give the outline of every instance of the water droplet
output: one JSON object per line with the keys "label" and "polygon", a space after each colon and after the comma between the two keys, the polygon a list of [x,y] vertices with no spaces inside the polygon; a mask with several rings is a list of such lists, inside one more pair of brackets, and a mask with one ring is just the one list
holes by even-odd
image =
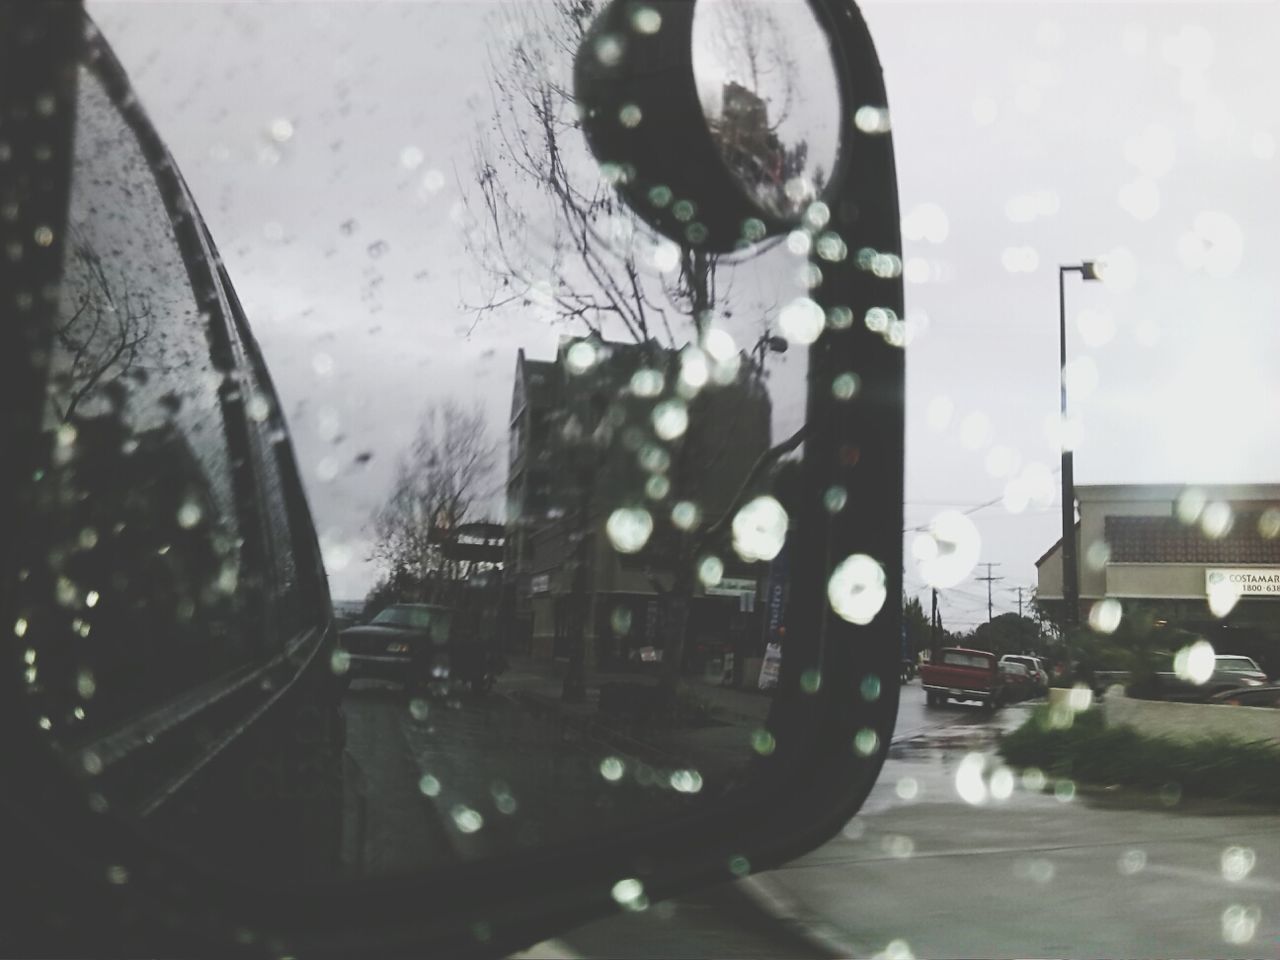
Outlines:
{"label": "water droplet", "polygon": [[982,805],[987,800],[987,788],[984,776],[986,760],[982,753],[970,752],[964,757],[959,766],[955,778],[955,785],[958,795],[966,802],[973,805]]}
{"label": "water droplet", "polygon": [[1227,907],[1222,914],[1222,937],[1227,943],[1239,945],[1251,942],[1255,937],[1260,916],[1260,911],[1255,907],[1246,907],[1238,904]]}
{"label": "water droplet", "polygon": [[729,858],[728,865],[729,872],[734,876],[739,878],[747,876],[750,872],[750,864],[747,858],[741,855],[736,855]]}
{"label": "water droplet", "polygon": [[849,400],[856,394],[859,384],[859,379],[855,373],[843,373],[834,378],[832,389],[833,395],[840,400]]}
{"label": "water droplet", "polygon": [[716,556],[706,556],[699,562],[698,573],[700,581],[707,587],[713,587],[719,584],[723,578],[724,566],[723,562]]}
{"label": "water droplet", "polygon": [[409,170],[413,170],[419,167],[423,163],[425,156],[422,150],[416,146],[411,145],[403,148],[400,154],[400,162],[403,167]]}
{"label": "water droplet", "polygon": [[269,135],[276,143],[284,143],[289,141],[294,135],[295,130],[292,122],[286,118],[277,118],[271,122],[269,129]]}
{"label": "water droplet", "polygon": [[751,735],[751,745],[753,750],[764,757],[772,754],[776,748],[776,742],[774,737],[768,730],[762,729],[757,729]]}
{"label": "water droplet", "polygon": [[622,59],[624,52],[624,46],[621,38],[612,34],[607,34],[596,40],[595,51],[597,58],[602,65],[611,67],[617,65]]}
{"label": "water droplet", "polygon": [[1206,640],[1201,639],[1179,649],[1174,658],[1174,671],[1179,679],[1201,686],[1210,679],[1215,669],[1216,665],[1214,646]]}
{"label": "water droplet", "polygon": [[821,307],[811,299],[806,297],[793,300],[780,311],[779,318],[779,327],[790,343],[797,345],[808,345],[816,341],[825,327],[825,314]]}
{"label": "water droplet", "polygon": [[1107,598],[1096,602],[1092,605],[1089,615],[1089,623],[1092,629],[1099,633],[1108,634],[1114,633],[1121,622],[1123,611],[1121,602],[1113,598]]}
{"label": "water droplet", "polygon": [[976,566],[981,549],[981,538],[974,522],[960,511],[942,511],[931,520],[926,530],[919,532],[912,542],[912,555],[917,562],[920,575],[929,586],[939,588],[951,588],[965,580]]}
{"label": "water droplet", "polygon": [[389,244],[384,240],[376,240],[368,245],[366,249],[367,254],[372,258],[376,259],[380,258],[389,251]]}
{"label": "water droplet", "polygon": [[648,541],[653,531],[653,520],[648,511],[642,508],[621,508],[612,512],[606,523],[606,532],[614,548],[622,553],[631,554],[639,552]]}
{"label": "water droplet", "polygon": [[106,875],[107,880],[110,884],[118,886],[128,884],[129,876],[127,869],[120,865],[112,865],[107,868]]}
{"label": "water droplet", "polygon": [[203,512],[199,504],[193,501],[186,501],[179,508],[177,512],[177,521],[180,527],[184,529],[191,529],[199,524],[203,516]]}
{"label": "water droplet", "polygon": [[658,396],[662,393],[665,385],[665,379],[662,373],[657,370],[642,368],[634,373],[630,382],[632,393],[639,397],[650,398]]}
{"label": "water droplet", "polygon": [[616,757],[611,756],[603,759],[599,765],[599,770],[602,777],[609,782],[617,782],[621,780],[625,773],[625,766],[622,760]]}
{"label": "water droplet", "polygon": [[330,657],[330,669],[336,675],[344,675],[350,670],[350,655],[344,650],[335,650]]}
{"label": "water droplet", "polygon": [[455,825],[460,832],[467,834],[475,833],[482,828],[484,823],[482,815],[477,811],[463,804],[455,804],[451,810],[451,816]]}
{"label": "water droplet", "polygon": [[880,679],[876,674],[869,674],[863,678],[859,686],[860,693],[864,700],[870,703],[878,701],[882,691],[882,687]]}
{"label": "water droplet", "polygon": [[1144,851],[1134,848],[1126,851],[1118,858],[1117,866],[1120,873],[1127,876],[1135,875],[1145,869],[1147,857]]}
{"label": "water droplet", "polygon": [[1076,787],[1073,781],[1066,779],[1062,779],[1055,782],[1053,791],[1055,799],[1062,803],[1067,803],[1074,799],[1076,792]]}
{"label": "water droplet", "polygon": [[662,18],[659,12],[651,7],[641,6],[633,9],[631,16],[631,23],[634,30],[638,33],[646,35],[653,35],[661,28]]}
{"label": "water droplet", "polygon": [[433,798],[438,797],[441,791],[441,783],[436,777],[430,774],[425,774],[420,778],[418,786],[421,793],[426,796]]}
{"label": "water droplet", "polygon": [[898,797],[905,801],[910,801],[914,800],[918,797],[920,790],[919,783],[915,778],[907,776],[899,779],[895,787],[895,791]]}
{"label": "water droplet", "polygon": [[786,511],[776,499],[766,495],[754,499],[742,507],[735,516],[732,523],[734,549],[742,559],[749,562],[774,559],[781,550],[786,538],[788,519]]}
{"label": "water droplet", "polygon": [[672,523],[679,529],[686,531],[694,529],[699,523],[701,519],[701,513],[697,505],[689,501],[680,501],[673,506],[671,515]]}
{"label": "water droplet", "polygon": [[835,569],[829,578],[827,594],[832,608],[841,618],[858,625],[868,625],[883,607],[887,594],[884,570],[876,560],[865,554],[854,554],[842,561]]}
{"label": "water droplet", "polygon": [[619,110],[619,122],[625,127],[630,128],[634,128],[638,126],[642,119],[642,112],[639,106],[635,104],[626,104]]}
{"label": "water droplet", "polygon": [[595,366],[599,359],[599,354],[595,345],[589,341],[582,340],[576,342],[570,346],[565,355],[565,366],[571,374],[578,375],[585,373]]}
{"label": "water droplet", "polygon": [[1229,882],[1238,883],[1244,880],[1252,871],[1256,863],[1256,853],[1252,848],[1237,846],[1231,846],[1224,850],[1221,857],[1221,870],[1223,878]]}
{"label": "water droplet", "polygon": [[806,669],[801,675],[800,680],[800,686],[802,691],[808,694],[813,694],[818,692],[821,687],[821,671],[815,668]]}
{"label": "water droplet", "polygon": [[54,238],[53,232],[48,226],[38,226],[34,232],[34,238],[37,245],[43,247],[47,247],[51,245]]}
{"label": "water droplet", "polygon": [[667,477],[659,474],[655,474],[647,479],[645,486],[646,497],[655,500],[662,500],[669,494],[671,485]]}
{"label": "water droplet", "polygon": [[854,750],[859,756],[868,757],[874,754],[878,748],[880,740],[876,732],[869,728],[863,728],[855,735],[853,743]]}
{"label": "water droplet", "polygon": [[643,911],[648,906],[648,902],[643,885],[640,880],[633,878],[626,878],[614,884],[611,891],[613,899],[626,910]]}
{"label": "water droplet", "polygon": [[81,757],[82,766],[85,772],[91,776],[95,776],[101,773],[104,768],[103,762],[98,754],[92,750],[85,750]]}
{"label": "water droplet", "polygon": [[856,111],[854,121],[856,128],[863,133],[873,135],[889,133],[890,128],[889,111],[885,108],[865,104]]}
{"label": "water droplet", "polygon": [[28,628],[28,621],[24,618],[20,617],[15,621],[13,631],[15,636],[19,638],[23,637],[26,635]]}
{"label": "water droplet", "polygon": [[843,487],[834,486],[825,490],[823,498],[824,506],[828,512],[833,514],[838,513],[846,506],[848,497],[847,492]]}
{"label": "water droplet", "polygon": [[1011,798],[1015,784],[1015,778],[1013,773],[1008,767],[1000,767],[990,776],[989,788],[991,796],[996,800],[1003,801]]}
{"label": "water droplet", "polygon": [[655,432],[660,439],[670,441],[683,436],[687,429],[689,421],[687,407],[683,401],[676,399],[670,399],[655,406],[651,417]]}
{"label": "water droplet", "polygon": [[701,348],[691,345],[682,350],[680,356],[680,370],[679,379],[682,392],[686,395],[695,394],[706,385],[710,375],[710,371],[707,356]]}

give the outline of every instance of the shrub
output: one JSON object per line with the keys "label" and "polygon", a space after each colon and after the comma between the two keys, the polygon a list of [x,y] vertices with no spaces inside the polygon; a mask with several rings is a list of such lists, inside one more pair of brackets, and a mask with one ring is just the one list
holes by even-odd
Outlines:
{"label": "shrub", "polygon": [[1249,742],[1223,737],[1204,738],[1186,742],[1144,735],[1127,726],[1106,727],[1100,712],[1095,710],[1076,715],[1068,727],[1055,726],[1050,709],[1041,707],[1020,728],[1002,738],[998,752],[1012,766],[1041,768],[1047,775],[1106,785],[1119,784],[1154,790],[1176,785],[1184,795],[1211,797],[1280,805],[1280,747],[1264,742]]}

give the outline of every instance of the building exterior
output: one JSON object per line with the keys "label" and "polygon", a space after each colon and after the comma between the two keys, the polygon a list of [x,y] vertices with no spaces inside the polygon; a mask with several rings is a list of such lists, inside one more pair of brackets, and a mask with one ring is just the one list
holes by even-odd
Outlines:
{"label": "building exterior", "polygon": [[[1280,667],[1280,484],[1258,485],[1182,486],[1108,485],[1076,487],[1080,518],[1076,526],[1082,623],[1095,603],[1107,597],[1148,607],[1164,621],[1207,637],[1219,652],[1252,655],[1273,675]],[[1063,603],[1061,540],[1037,561],[1039,601],[1051,609]]]}
{"label": "building exterior", "polygon": [[[654,345],[563,339],[554,360],[538,361],[518,353],[510,424],[507,499],[506,572],[527,650],[535,656],[568,658],[584,641],[590,663],[615,664],[653,658],[663,649],[676,615],[687,618],[691,669],[700,655],[734,646],[750,655],[763,646],[763,622],[757,601],[765,592],[770,564],[747,564],[722,551],[723,579],[709,588],[695,579],[682,602],[676,574],[695,565],[699,533],[715,522],[737,497],[758,458],[770,447],[771,403],[759,371],[739,356],[695,391],[680,381],[683,354]],[[634,553],[621,550],[607,532],[610,517],[619,511],[652,527]],[[690,504],[698,522],[683,531],[672,518],[676,504]]]}

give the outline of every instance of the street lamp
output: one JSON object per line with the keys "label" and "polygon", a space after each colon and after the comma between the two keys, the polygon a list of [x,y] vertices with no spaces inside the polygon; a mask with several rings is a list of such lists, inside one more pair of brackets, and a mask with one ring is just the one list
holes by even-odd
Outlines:
{"label": "street lamp", "polygon": [[1065,437],[1067,406],[1066,363],[1065,277],[1068,272],[1079,273],[1084,281],[1102,280],[1102,265],[1096,261],[1085,261],[1077,265],[1059,266],[1060,348],[1060,379],[1062,519],[1062,567],[1063,595],[1065,610],[1064,627],[1068,630],[1079,622],[1079,591],[1077,549],[1075,534],[1075,506],[1073,464],[1073,452]]}

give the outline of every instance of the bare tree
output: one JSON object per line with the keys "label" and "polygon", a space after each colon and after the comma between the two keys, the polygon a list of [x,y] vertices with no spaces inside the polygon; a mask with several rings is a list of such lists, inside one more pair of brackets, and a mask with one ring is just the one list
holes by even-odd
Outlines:
{"label": "bare tree", "polygon": [[471,562],[448,557],[445,545],[460,525],[477,518],[491,489],[496,447],[489,438],[484,413],[478,403],[468,409],[450,400],[427,408],[412,442],[397,464],[395,479],[389,496],[373,517],[375,540],[373,558],[382,563],[389,579],[418,594],[401,598],[429,602],[450,600],[458,584],[469,575]]}
{"label": "bare tree", "polygon": [[548,4],[508,5],[495,18],[495,32],[508,39],[492,48],[489,71],[492,112],[473,145],[474,192],[466,192],[469,220],[467,243],[489,280],[478,301],[470,304],[478,323],[487,313],[512,305],[543,307],[560,323],[575,324],[580,331],[674,346],[685,332],[679,329],[679,318],[691,318],[698,335],[716,297],[716,256],[695,256],[670,241],[655,237],[613,190],[617,172],[601,168],[590,155],[582,135],[569,77],[574,57],[596,11],[596,0],[550,0]]}
{"label": "bare tree", "polygon": [[68,272],[68,287],[72,304],[70,316],[55,329],[55,338],[59,349],[52,401],[57,415],[64,421],[71,419],[88,396],[129,374],[138,362],[141,350],[153,329],[152,309],[148,298],[132,293],[125,281],[113,284],[99,255],[82,237],[72,234],[70,252],[76,263]]}

